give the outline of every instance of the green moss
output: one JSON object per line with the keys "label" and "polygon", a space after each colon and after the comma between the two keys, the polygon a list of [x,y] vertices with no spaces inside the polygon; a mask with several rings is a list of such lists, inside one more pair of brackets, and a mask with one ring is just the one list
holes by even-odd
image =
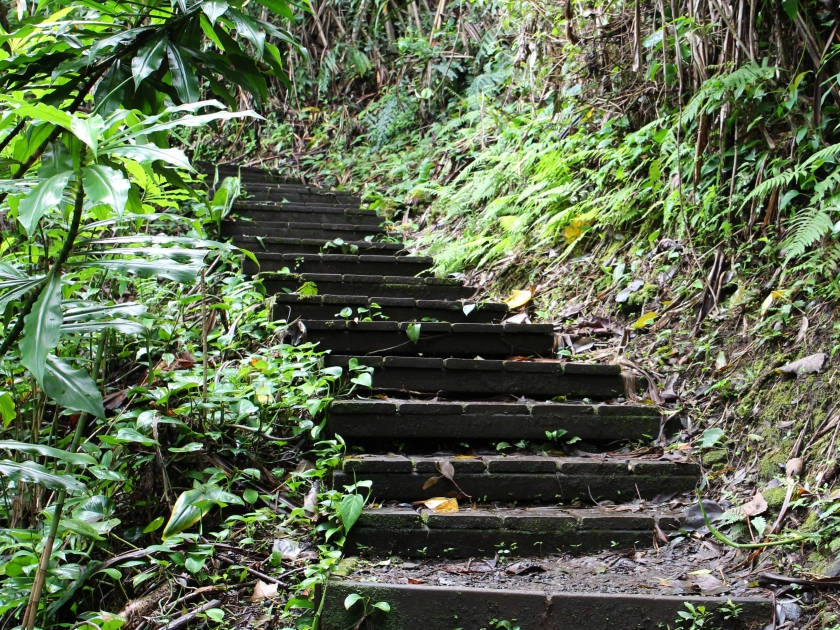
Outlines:
{"label": "green moss", "polygon": [[777,451],[770,454],[761,460],[759,467],[760,473],[760,477],[763,479],[770,479],[778,475],[781,469],[779,465],[784,466],[787,459],[786,455],[782,452]]}
{"label": "green moss", "polygon": [[336,576],[347,577],[354,571],[358,563],[358,557],[348,557],[342,558],[332,572],[332,575]]}
{"label": "green moss", "polygon": [[702,462],[705,467],[711,470],[718,470],[724,467],[729,462],[729,455],[727,450],[723,449],[714,449],[705,453],[702,457]]}
{"label": "green moss", "polygon": [[647,283],[641,289],[631,294],[627,301],[627,306],[635,308],[640,308],[645,304],[653,300],[658,293],[658,285]]}
{"label": "green moss", "polygon": [[803,524],[800,528],[800,531],[807,533],[813,533],[817,531],[822,528],[824,524],[819,518],[816,512],[810,512],[808,516]]}
{"label": "green moss", "polygon": [[779,487],[763,489],[762,493],[769,507],[776,510],[780,509],[784,501],[786,494],[786,489],[780,485]]}

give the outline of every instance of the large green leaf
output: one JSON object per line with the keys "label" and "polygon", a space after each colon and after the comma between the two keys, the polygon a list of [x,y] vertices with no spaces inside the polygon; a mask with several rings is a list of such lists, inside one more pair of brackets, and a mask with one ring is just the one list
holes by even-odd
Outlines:
{"label": "large green leaf", "polygon": [[44,392],[62,407],[73,410],[86,412],[101,419],[105,417],[102,397],[95,383],[88,373],[81,369],[75,369],[67,363],[53,355],[49,355],[46,360],[46,368],[43,381]]}
{"label": "large green leaf", "polygon": [[165,277],[184,284],[192,283],[201,271],[203,264],[183,264],[170,260],[163,259],[157,260],[149,260],[137,259],[117,260],[95,260],[72,265],[79,268],[90,267],[97,267],[117,270],[121,273],[133,273],[140,277]]}
{"label": "large green leaf", "polygon": [[88,322],[66,323],[62,324],[61,329],[61,334],[80,334],[95,333],[107,329],[112,329],[128,335],[137,335],[145,332],[145,328],[139,323],[121,318]]}
{"label": "large green leaf", "polygon": [[30,291],[35,289],[44,282],[44,278],[41,276],[22,281],[14,282],[11,281],[2,283],[4,289],[8,289],[0,297],[0,312],[5,311],[7,304],[21,297]]}
{"label": "large green leaf", "polygon": [[141,133],[147,134],[179,127],[203,127],[214,121],[226,120],[247,117],[261,119],[265,119],[263,117],[252,110],[245,110],[241,111],[222,111],[199,115],[186,115],[166,122],[160,123],[144,128]]}
{"label": "large green leaf", "polygon": [[50,281],[42,290],[31,312],[26,316],[23,331],[23,336],[20,343],[21,364],[31,372],[38,382],[42,382],[44,377],[46,360],[49,353],[58,344],[60,336],[60,327],[63,321],[61,283],[61,278],[57,274],[51,277]]}
{"label": "large green leaf", "polygon": [[294,19],[294,15],[287,3],[282,0],[257,0],[257,2],[276,14],[289,19]]}
{"label": "large green leaf", "polygon": [[345,533],[349,531],[361,515],[364,507],[364,498],[358,494],[348,494],[343,496],[340,505],[339,514]]}
{"label": "large green leaf", "polygon": [[109,149],[107,153],[112,156],[121,157],[143,163],[148,163],[160,160],[178,167],[188,169],[192,169],[188,158],[181,149],[167,148],[161,148],[153,144],[143,144],[137,145],[120,146]]}
{"label": "large green leaf", "polygon": [[254,21],[240,12],[234,9],[229,9],[228,14],[235,24],[239,35],[251,41],[257,50],[260,57],[262,57],[264,50],[265,34]]}
{"label": "large green leaf", "polygon": [[71,307],[65,302],[66,309],[64,313],[64,322],[67,323],[94,320],[98,320],[106,317],[125,316],[139,316],[144,314],[147,310],[146,306],[135,302],[129,302],[118,304],[109,304],[82,302],[74,302]]}
{"label": "large green leaf", "polygon": [[7,428],[16,417],[16,414],[14,400],[9,392],[0,392],[0,418],[2,418],[2,423],[4,428]]}
{"label": "large green leaf", "polygon": [[162,62],[167,46],[167,40],[162,36],[151,41],[139,50],[136,56],[132,59],[131,66],[132,73],[134,80],[135,88],[139,86],[141,82],[159,68]]}
{"label": "large green leaf", "polygon": [[40,444],[33,444],[15,441],[0,441],[0,449],[17,451],[29,454],[55,458],[72,464],[81,466],[96,465],[97,461],[89,455],[82,453],[74,453]]}
{"label": "large green leaf", "polygon": [[244,505],[242,499],[213,485],[205,485],[185,492],[180,495],[173,507],[170,518],[166,525],[162,534],[162,541],[187,529],[199,521],[210,509],[215,504],[233,504]]}
{"label": "large green leaf", "polygon": [[55,474],[39,464],[29,461],[20,463],[9,460],[0,460],[0,475],[16,481],[21,481],[38,484],[53,490],[66,490],[72,492],[81,492],[85,491],[85,486],[73,477],[68,475]]}
{"label": "large green leaf", "polygon": [[53,176],[39,184],[30,194],[20,201],[18,211],[18,219],[30,237],[34,234],[40,220],[47,211],[57,206],[61,203],[64,191],[73,173],[68,171]]}
{"label": "large green leaf", "polygon": [[86,118],[81,118],[74,116],[71,123],[71,130],[80,140],[90,147],[95,157],[98,155],[99,141],[102,134],[105,128],[105,123],[102,117],[96,114]]}
{"label": "large green leaf", "polygon": [[167,46],[167,53],[172,84],[175,89],[178,96],[182,103],[192,103],[200,100],[200,95],[198,77],[194,70],[185,60],[180,48],[170,42]]}
{"label": "large green leaf", "polygon": [[121,171],[110,167],[99,165],[93,165],[83,168],[83,180],[85,192],[88,198],[94,205],[105,204],[111,207],[117,214],[122,215],[126,206],[131,184]]}
{"label": "large green leaf", "polygon": [[215,23],[227,10],[229,6],[229,3],[223,0],[205,0],[201,5],[202,10],[211,22],[211,23]]}
{"label": "large green leaf", "polygon": [[73,517],[88,523],[93,523],[102,521],[114,514],[115,510],[114,502],[106,496],[102,495],[98,495],[90,497],[78,505],[73,510]]}
{"label": "large green leaf", "polygon": [[[28,117],[50,123],[69,130],[72,119],[70,115],[53,106],[46,104],[33,102],[22,104],[14,110],[15,114],[22,117]],[[23,102],[19,99],[15,99],[9,96],[0,95],[0,99],[15,102]]]}

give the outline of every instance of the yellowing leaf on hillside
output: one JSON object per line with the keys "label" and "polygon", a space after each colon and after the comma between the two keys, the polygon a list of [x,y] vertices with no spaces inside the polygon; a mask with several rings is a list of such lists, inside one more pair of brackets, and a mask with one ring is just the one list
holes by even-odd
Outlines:
{"label": "yellowing leaf on hillside", "polygon": [[762,315],[773,305],[774,301],[779,300],[786,297],[787,293],[787,290],[773,290],[762,303],[760,311]]}
{"label": "yellowing leaf on hillside", "polygon": [[653,322],[653,320],[658,317],[658,313],[654,312],[649,312],[644,314],[635,321],[631,326],[631,328],[636,329],[641,329]]}
{"label": "yellowing leaf on hillside", "polygon": [[533,292],[530,290],[514,290],[510,298],[504,301],[511,310],[523,306],[529,302],[533,296]]}
{"label": "yellowing leaf on hillside", "polygon": [[453,498],[435,497],[422,501],[415,502],[415,504],[422,504],[436,513],[454,513],[459,511],[459,508],[457,500]]}
{"label": "yellowing leaf on hillside", "polygon": [[564,236],[567,242],[571,242],[577,239],[583,234],[584,230],[583,228],[588,227],[589,223],[588,221],[580,219],[573,219],[564,229]]}

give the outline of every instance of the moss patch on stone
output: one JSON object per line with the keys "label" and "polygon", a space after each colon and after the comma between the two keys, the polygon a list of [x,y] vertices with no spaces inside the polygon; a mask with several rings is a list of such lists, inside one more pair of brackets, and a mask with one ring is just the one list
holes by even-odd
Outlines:
{"label": "moss patch on stone", "polygon": [[702,462],[705,467],[713,471],[720,470],[728,463],[729,457],[728,451],[724,449],[713,449],[703,454],[702,458]]}

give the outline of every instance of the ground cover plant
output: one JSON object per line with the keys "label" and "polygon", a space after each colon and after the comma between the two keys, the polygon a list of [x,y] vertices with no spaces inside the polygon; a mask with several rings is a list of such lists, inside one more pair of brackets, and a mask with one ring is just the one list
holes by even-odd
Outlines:
{"label": "ground cover plant", "polygon": [[[218,225],[240,193],[238,178],[218,181],[212,169],[199,172],[181,139],[193,131],[260,115],[240,101],[246,93],[255,107],[288,78],[283,67],[289,48],[297,46],[283,25],[293,14],[286,2],[269,0],[256,4],[152,0],[143,3],[50,1],[0,6],[0,305],[3,319],[0,347],[1,480],[0,521],[0,616],[7,627],[150,627],[167,620],[225,622],[227,602],[241,591],[259,600],[283,590],[287,621],[312,608],[314,589],[338,557],[342,528],[353,525],[347,513],[362,497],[344,499],[344,521],[339,515],[342,497],[317,481],[336,461],[343,445],[322,435],[325,408],[338,391],[338,369],[326,369],[312,344],[292,344],[283,322],[275,322],[263,287],[240,273],[244,252],[218,241]],[[335,520],[319,548],[313,546],[313,521],[328,512]],[[204,592],[209,598],[188,616],[181,606]],[[252,568],[255,557],[266,563],[263,572]]]}

